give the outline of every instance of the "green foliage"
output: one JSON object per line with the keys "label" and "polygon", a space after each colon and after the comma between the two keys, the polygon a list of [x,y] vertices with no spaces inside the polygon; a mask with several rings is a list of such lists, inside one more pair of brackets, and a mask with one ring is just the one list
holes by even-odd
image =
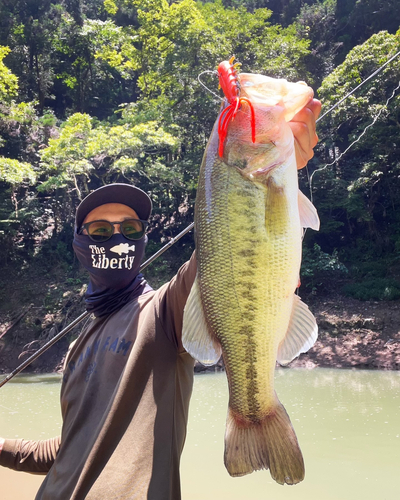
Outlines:
{"label": "green foliage", "polygon": [[361,44],[371,37],[375,33],[385,30],[392,34],[396,33],[400,25],[400,13],[397,0],[335,0],[336,6],[337,34],[337,40],[342,46],[336,62],[342,62],[349,51],[357,44]]}
{"label": "green foliage", "polygon": [[300,274],[301,284],[308,292],[315,293],[319,290],[330,288],[330,284],[341,278],[348,273],[346,266],[340,262],[338,253],[335,249],[331,255],[323,252],[318,244],[314,244],[313,249],[306,248],[304,249]]}
{"label": "green foliage", "polygon": [[389,278],[373,278],[375,279],[366,280],[359,283],[353,283],[347,284],[343,287],[343,291],[346,295],[363,301],[372,300],[396,300],[400,299],[400,282]]}
{"label": "green foliage", "polygon": [[305,56],[309,53],[308,49],[309,43],[307,39],[298,37],[294,25],[284,28],[279,25],[270,24],[271,11],[267,9],[258,9],[251,13],[247,12],[242,6],[237,9],[225,10],[220,2],[207,3],[199,10],[203,15],[207,25],[213,29],[213,39],[219,49],[219,57],[227,59],[234,53],[245,68],[251,68],[251,72],[261,72],[273,77],[283,77],[289,80],[297,80],[302,77],[306,78],[304,63]]}
{"label": "green foliage", "polygon": [[0,46],[0,101],[8,100],[9,99],[17,94],[18,86],[18,79],[7,67],[4,63],[3,60],[10,51],[9,47]]}
{"label": "green foliage", "polygon": [[[214,98],[199,85],[197,77],[201,71],[215,69],[220,61],[234,54],[247,70],[267,72],[272,75],[296,79],[304,78],[303,59],[308,52],[308,41],[299,39],[294,28],[283,29],[269,24],[270,11],[262,8],[250,14],[243,8],[229,10],[224,8],[221,2],[203,4],[188,0],[170,3],[160,0],[114,1],[133,20],[127,25],[118,26],[118,12],[114,23],[102,24],[102,45],[96,52],[96,58],[108,63],[125,80],[133,83],[137,99],[124,108],[125,117],[131,116],[134,124],[156,120],[168,132],[177,138],[180,145],[178,150],[165,158],[148,155],[139,162],[137,170],[141,174],[141,185],[151,192],[155,202],[156,212],[163,213],[168,219],[173,216],[178,219],[191,216],[197,182],[198,170],[207,140],[215,120],[218,106]],[[218,80],[207,78],[208,85],[217,92]]]}
{"label": "green foliage", "polygon": [[354,259],[352,263],[349,263],[349,277],[351,281],[344,286],[342,290],[348,296],[361,300],[396,300],[400,298],[400,282],[398,278],[399,274],[398,257],[394,254],[389,257],[381,259],[375,259],[367,261],[362,261],[369,256],[366,249],[364,259],[361,256],[357,261],[354,254],[350,254]]}
{"label": "green foliage", "polygon": [[[400,101],[398,93],[386,104],[400,80],[400,60],[396,59],[360,90],[350,97],[321,122],[319,133],[321,141],[317,155],[319,166],[330,165],[324,170],[315,174],[313,185],[314,199],[320,215],[322,231],[319,241],[325,249],[347,248],[347,253],[356,253],[363,258],[374,258],[394,250],[393,241],[390,235],[397,222],[398,203],[400,198],[399,169],[400,141],[398,124],[400,113]],[[317,93],[323,102],[323,110],[326,110],[364,80],[400,49],[400,32],[395,35],[381,32],[374,35],[362,45],[351,50],[343,63],[334,70],[324,81]],[[367,126],[373,122],[378,112],[382,112],[379,119],[352,147],[339,161],[340,155],[360,136]]]}
{"label": "green foliage", "polygon": [[[70,242],[75,207],[86,194],[105,183],[120,181],[138,185],[150,194],[155,205],[149,240],[156,247],[192,220],[199,165],[220,104],[196,79],[205,70],[215,70],[219,62],[235,54],[244,71],[258,72],[291,80],[306,80],[316,86],[324,79],[318,93],[326,109],[399,50],[399,12],[393,1],[365,0],[218,0],[209,2],[153,0],[38,0],[34,2],[16,0],[0,4],[0,262],[63,262],[71,266]],[[376,263],[377,257],[397,259],[400,247],[399,130],[399,96],[384,105],[400,78],[399,58],[384,70],[377,78],[318,125],[321,142],[310,168],[315,169],[333,161],[357,137],[379,110],[384,110],[379,120],[345,157],[313,178],[314,201],[322,221],[320,233],[308,237],[304,256],[302,281],[307,290],[319,290],[344,274],[341,262]],[[163,278],[181,262],[177,254],[173,267],[165,261],[148,271]],[[215,75],[203,74],[202,79],[214,93],[219,91]],[[180,246],[178,253],[190,254],[191,244]]]}
{"label": "green foliage", "polygon": [[320,2],[305,3],[302,7],[294,23],[300,37],[310,39],[310,52],[306,58],[305,63],[310,74],[311,79],[308,83],[316,86],[320,85],[323,79],[333,71],[335,64],[335,58],[341,47],[341,43],[337,41],[337,22],[335,14],[336,8],[336,0],[325,0]]}
{"label": "green foliage", "polygon": [[118,9],[117,5],[116,4],[113,0],[104,0],[104,6],[106,10],[109,14],[114,15],[117,13]]}
{"label": "green foliage", "polygon": [[65,269],[73,263],[74,255],[71,242],[73,237],[72,232],[69,233],[70,240],[68,243],[64,241],[59,241],[52,239],[48,239],[43,243],[37,256],[36,263],[40,265],[44,265],[48,267],[56,265],[59,267],[63,266]]}
{"label": "green foliage", "polygon": [[41,168],[50,176],[38,187],[38,191],[49,191],[70,186],[75,188],[81,196],[88,194],[85,184],[93,176],[106,180],[115,172],[125,174],[135,169],[138,162],[137,158],[145,155],[147,149],[175,148],[177,144],[177,139],[164,130],[154,121],[132,125],[126,120],[122,119],[120,124],[112,126],[107,123],[97,123],[89,115],[77,113],[68,118],[59,132],[59,137],[50,139],[49,146],[41,152]]}
{"label": "green foliage", "polygon": [[28,163],[20,162],[16,160],[0,157],[0,181],[8,183],[12,185],[22,184],[21,183],[26,180],[33,184],[36,179],[36,173]]}
{"label": "green foliage", "polygon": [[103,25],[103,46],[97,50],[96,57],[106,61],[120,72],[123,77],[136,79],[138,88],[142,94],[150,97],[173,92],[177,97],[184,91],[189,92],[194,79],[199,70],[215,67],[222,58],[229,58],[233,53],[245,65],[255,71],[261,70],[275,76],[284,76],[288,78],[297,78],[302,70],[302,59],[308,52],[308,41],[297,37],[294,26],[284,29],[277,25],[270,25],[268,21],[272,13],[267,9],[258,9],[252,14],[242,8],[226,10],[220,2],[202,4],[189,0],[177,2],[133,0],[122,4],[130,4],[135,10],[138,25],[117,28],[110,23]]}
{"label": "green foliage", "polygon": [[[188,234],[167,251],[149,265],[144,272],[147,280],[155,290],[171,279],[176,273],[181,265],[182,265],[188,260],[189,260],[194,249],[194,244],[192,235]],[[149,258],[162,248],[166,242],[160,243],[153,240],[149,240],[146,250],[146,258]]]}

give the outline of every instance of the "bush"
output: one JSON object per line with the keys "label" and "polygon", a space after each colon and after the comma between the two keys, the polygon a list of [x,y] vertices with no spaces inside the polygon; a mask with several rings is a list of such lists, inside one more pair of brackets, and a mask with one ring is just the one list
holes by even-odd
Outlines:
{"label": "bush", "polygon": [[361,300],[396,300],[400,298],[400,283],[394,279],[388,278],[377,278],[373,279],[369,279],[359,283],[354,283],[348,284],[343,287],[343,293],[348,296]]}
{"label": "bush", "polygon": [[340,262],[337,250],[333,251],[332,255],[323,252],[318,244],[314,244],[313,249],[304,248],[300,275],[302,286],[311,293],[316,294],[318,289],[319,290],[327,289],[332,282],[342,278],[348,271],[345,265]]}
{"label": "bush", "polygon": [[43,241],[38,252],[36,260],[47,267],[55,265],[62,266],[69,266],[73,264],[74,260],[74,254],[72,246],[73,236],[73,231],[71,227],[65,226],[60,233],[56,236]]}
{"label": "bush", "polygon": [[361,282],[366,280],[373,281],[373,278],[379,278],[386,277],[389,271],[390,267],[390,261],[384,260],[385,259],[379,260],[375,259],[371,261],[364,261],[364,262],[360,259],[356,262],[352,261],[352,262],[349,266],[349,272],[352,278],[357,281]]}

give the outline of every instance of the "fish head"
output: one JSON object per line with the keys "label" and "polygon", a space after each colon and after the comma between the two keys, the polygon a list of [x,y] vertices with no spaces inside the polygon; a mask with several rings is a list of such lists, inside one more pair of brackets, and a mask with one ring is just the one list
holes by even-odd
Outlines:
{"label": "fish head", "polygon": [[293,154],[293,135],[287,123],[313,98],[313,90],[303,82],[292,83],[282,79],[275,79],[263,75],[242,73],[240,77],[241,91],[239,96],[250,101],[254,111],[255,119],[255,142],[252,141],[251,128],[251,111],[248,103],[244,100],[235,118],[230,122],[224,148],[224,162],[237,167],[244,173],[251,176],[262,177],[268,176],[273,170],[286,167],[288,157]]}
{"label": "fish head", "polygon": [[284,79],[277,79],[258,74],[240,73],[241,96],[246,97],[256,106],[258,105],[271,107],[278,106],[283,108],[283,117],[286,122],[290,121],[294,116],[298,112],[313,98],[313,90],[306,83],[301,81],[296,83],[289,82]]}

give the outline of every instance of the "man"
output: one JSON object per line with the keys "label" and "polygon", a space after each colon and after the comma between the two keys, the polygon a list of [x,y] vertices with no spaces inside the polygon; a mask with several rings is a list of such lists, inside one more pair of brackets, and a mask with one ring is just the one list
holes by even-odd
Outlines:
{"label": "man", "polygon": [[[183,310],[196,273],[195,255],[182,266],[175,278],[154,292],[138,272],[146,243],[145,227],[151,211],[151,201],[145,193],[136,187],[124,184],[113,184],[96,190],[83,200],[76,212],[76,227],[73,245],[79,260],[89,273],[90,281],[86,298],[87,308],[96,316],[70,348],[66,359],[61,394],[61,403],[63,422],[61,437],[44,441],[0,440],[0,465],[23,471],[47,474],[37,495],[36,500],[99,499],[180,500],[179,462],[185,438],[189,403],[193,380],[193,359],[184,350],[181,343]],[[320,111],[320,103],[314,100],[294,118],[291,125],[296,141],[296,156],[299,169],[313,156],[312,148],[316,145],[315,120]]]}

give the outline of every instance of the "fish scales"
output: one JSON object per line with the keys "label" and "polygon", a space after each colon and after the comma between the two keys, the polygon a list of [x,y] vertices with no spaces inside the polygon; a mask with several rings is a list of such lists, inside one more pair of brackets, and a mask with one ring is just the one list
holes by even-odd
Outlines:
{"label": "fish scales", "polygon": [[[231,476],[239,476],[263,468],[270,468],[272,477],[279,483],[295,484],[304,478],[304,463],[290,419],[274,392],[274,371],[277,358],[293,358],[316,340],[315,322],[308,308],[293,295],[297,285],[301,258],[301,240],[302,232],[298,199],[312,212],[306,201],[298,194],[297,173],[291,132],[284,118],[284,99],[280,95],[273,105],[253,102],[256,117],[258,144],[252,144],[248,128],[246,110],[241,108],[229,129],[223,158],[219,158],[217,126],[212,132],[204,157],[200,174],[195,211],[196,246],[198,273],[184,313],[183,343],[189,353],[208,365],[222,352],[229,385],[229,404],[225,442],[225,464]],[[299,110],[310,97],[310,91],[302,85],[294,90],[300,94]],[[252,98],[251,91],[246,96]]]}
{"label": "fish scales", "polygon": [[[244,178],[237,170],[227,169],[225,163],[216,160],[212,171],[215,200],[207,200],[201,182],[198,187],[199,193],[196,207],[197,235],[199,254],[199,264],[200,288],[210,326],[224,346],[224,360],[232,390],[230,406],[250,419],[261,420],[269,410],[273,392],[266,389],[272,387],[277,343],[281,338],[275,339],[276,330],[286,333],[289,313],[284,321],[285,309],[276,298],[287,295],[285,268],[292,255],[288,255],[291,246],[282,238],[271,248],[269,233],[275,231],[285,233],[285,229],[274,222],[286,219],[277,216],[276,211],[287,208],[270,202],[266,189]],[[212,221],[207,221],[202,212],[210,202],[217,209]],[[243,386],[250,388],[243,399]],[[271,325],[270,331],[265,331],[265,321]],[[210,228],[214,237],[208,236]],[[300,243],[300,233],[296,237]]]}

